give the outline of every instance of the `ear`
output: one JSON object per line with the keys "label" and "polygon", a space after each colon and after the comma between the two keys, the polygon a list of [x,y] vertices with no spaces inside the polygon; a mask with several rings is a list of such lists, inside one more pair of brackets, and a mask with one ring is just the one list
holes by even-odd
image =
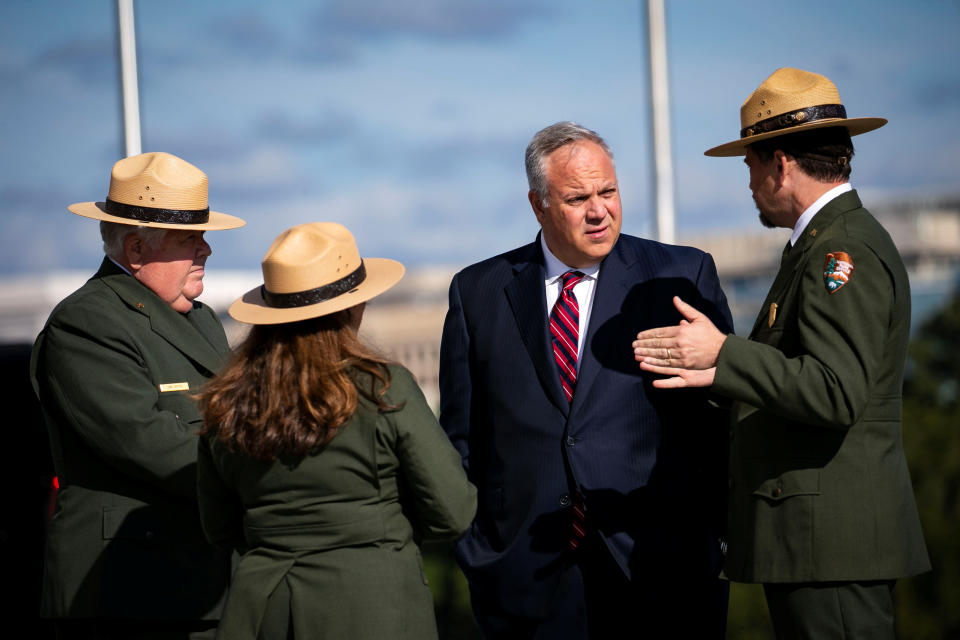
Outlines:
{"label": "ear", "polygon": [[528,199],[530,203],[538,222],[543,223],[543,217],[546,215],[542,204],[541,197],[532,190],[528,191]]}
{"label": "ear", "polygon": [[790,156],[786,154],[781,150],[777,149],[774,153],[772,161],[775,165],[777,179],[778,185],[782,185],[785,179],[789,178],[796,165],[796,161]]}
{"label": "ear", "polygon": [[131,271],[135,272],[142,268],[145,262],[145,258],[144,254],[145,244],[143,240],[135,233],[128,233],[125,237],[123,242],[124,254],[127,263]]}

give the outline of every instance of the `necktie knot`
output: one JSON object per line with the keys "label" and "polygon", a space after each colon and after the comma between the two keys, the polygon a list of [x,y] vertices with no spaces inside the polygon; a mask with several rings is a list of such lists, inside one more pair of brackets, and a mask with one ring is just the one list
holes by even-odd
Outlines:
{"label": "necktie knot", "polygon": [[561,276],[562,280],[562,287],[563,291],[569,291],[577,284],[581,281],[584,276],[583,272],[575,271],[568,271]]}

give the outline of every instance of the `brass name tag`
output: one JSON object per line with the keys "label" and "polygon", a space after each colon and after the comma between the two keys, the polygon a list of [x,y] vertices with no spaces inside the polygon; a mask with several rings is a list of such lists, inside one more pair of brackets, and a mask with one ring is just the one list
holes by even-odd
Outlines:
{"label": "brass name tag", "polygon": [[159,389],[161,393],[167,392],[184,391],[189,390],[189,382],[179,382],[177,383],[168,383],[159,385]]}

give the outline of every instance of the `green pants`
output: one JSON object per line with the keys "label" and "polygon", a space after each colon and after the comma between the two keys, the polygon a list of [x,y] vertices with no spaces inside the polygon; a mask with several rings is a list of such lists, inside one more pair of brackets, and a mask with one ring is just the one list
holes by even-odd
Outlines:
{"label": "green pants", "polygon": [[764,584],[764,589],[775,633],[777,640],[891,640],[895,639],[893,595],[895,580],[886,581]]}

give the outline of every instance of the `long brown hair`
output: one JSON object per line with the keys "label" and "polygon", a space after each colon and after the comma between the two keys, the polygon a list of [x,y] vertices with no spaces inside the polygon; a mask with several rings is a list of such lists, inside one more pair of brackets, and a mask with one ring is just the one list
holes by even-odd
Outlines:
{"label": "long brown hair", "polygon": [[376,404],[381,411],[395,408],[386,403],[384,396],[390,384],[388,361],[374,354],[360,342],[354,330],[348,326],[348,311],[298,322],[274,325],[255,325],[223,370],[202,388],[198,400],[204,423],[201,434],[215,435],[227,448],[263,460],[274,460],[281,454],[303,456],[327,444],[356,411],[361,394]]}

